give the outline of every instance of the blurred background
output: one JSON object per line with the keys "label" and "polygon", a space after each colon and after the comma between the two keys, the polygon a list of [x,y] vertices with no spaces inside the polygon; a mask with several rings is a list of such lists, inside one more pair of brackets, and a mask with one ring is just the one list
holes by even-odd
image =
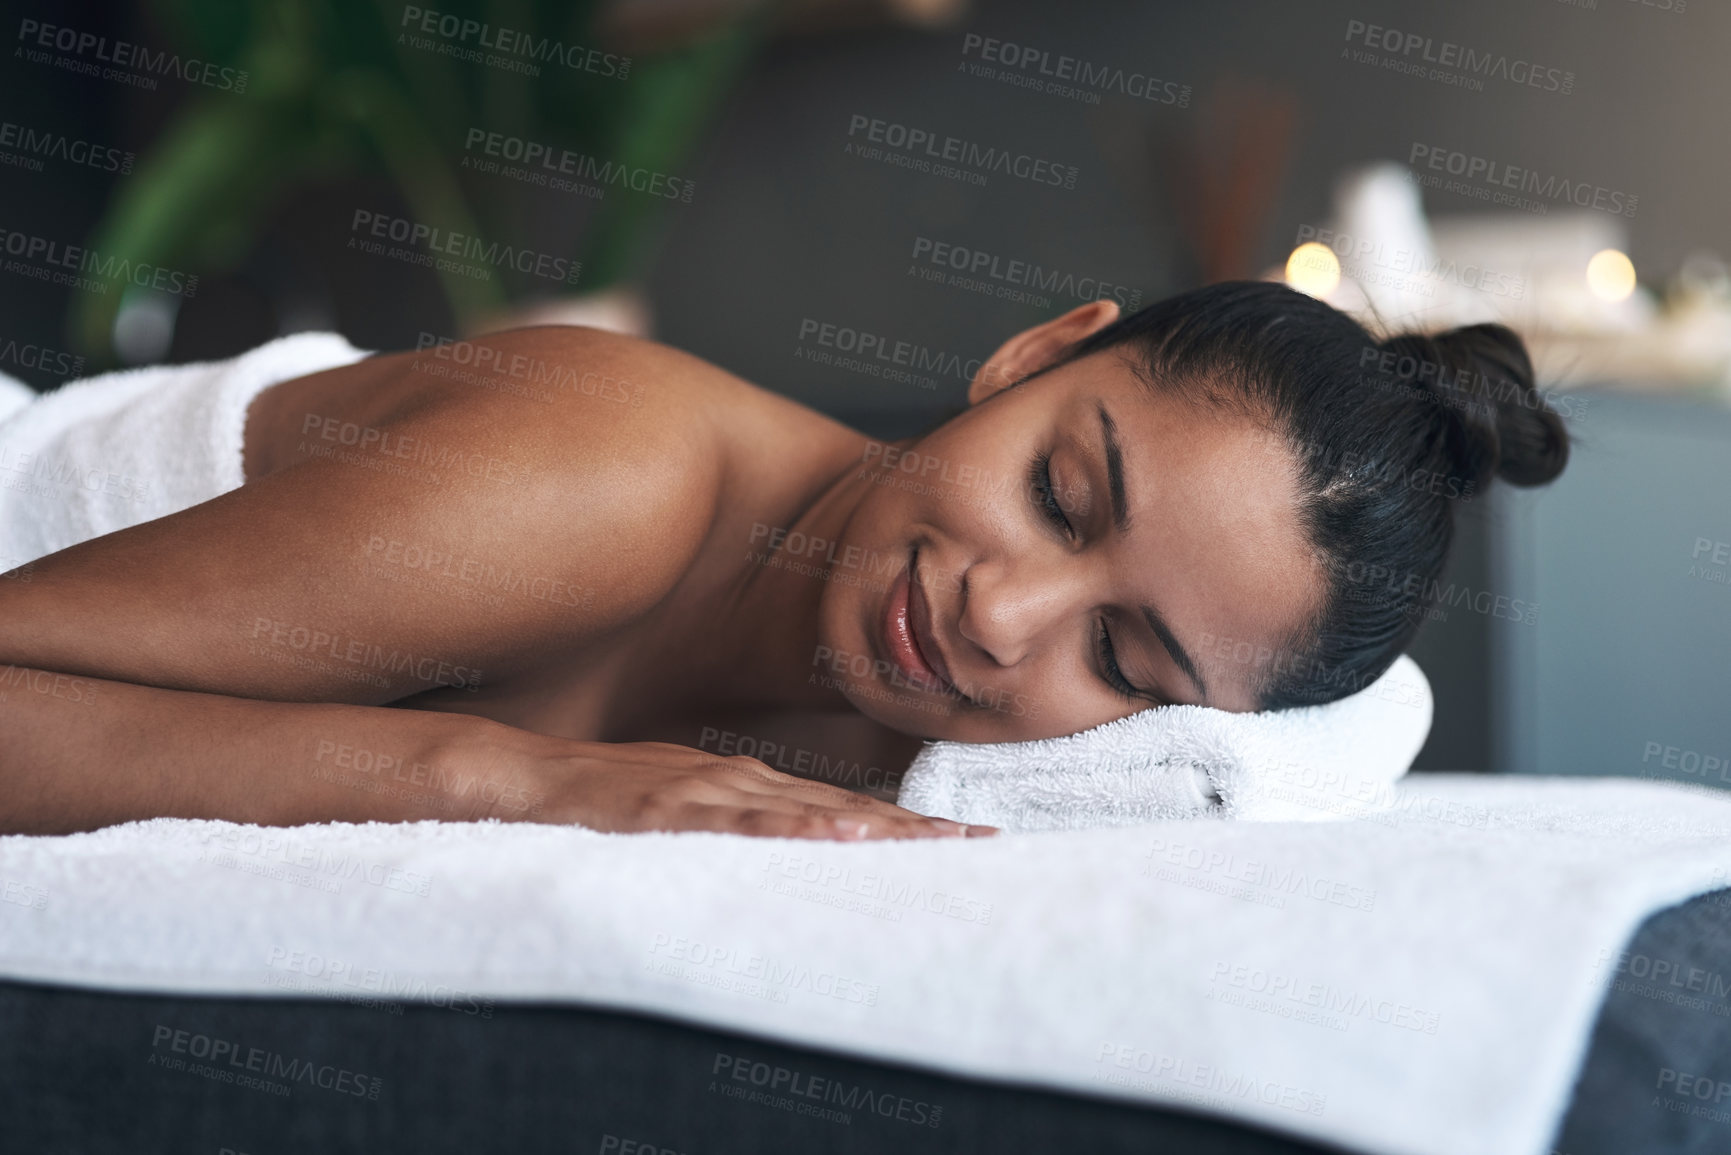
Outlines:
{"label": "blurred background", "polygon": [[1462,534],[1413,654],[1433,680],[1439,711],[1419,768],[1660,776],[1731,789],[1731,218],[1728,214],[1731,11],[1683,0],[1476,0],[1472,3],[943,0],[621,0],[617,2],[321,0],[60,0],[7,5],[14,42],[0,90],[0,371],[40,388],[125,365],[224,358],[290,331],[336,329],[360,346],[391,351],[543,320],[595,324],[651,335],[883,437],[920,432],[963,404],[967,367],[1016,331],[1103,295],[1132,308],[1217,279],[1279,277],[1387,330],[1501,320],[1519,329],[1578,441],[1562,479],[1537,492],[1498,489],[1458,506]]}

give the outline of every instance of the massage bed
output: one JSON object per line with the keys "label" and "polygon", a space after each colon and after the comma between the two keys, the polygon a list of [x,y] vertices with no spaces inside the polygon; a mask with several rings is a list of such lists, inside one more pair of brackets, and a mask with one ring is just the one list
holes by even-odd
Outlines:
{"label": "massage bed", "polygon": [[[1056,1150],[1214,1155],[1294,1155],[1335,1149],[1181,1109],[1136,1106],[1023,1086],[957,1078],[633,1014],[546,1004],[497,1005],[484,1019],[479,1008],[299,999],[140,995],[10,982],[0,983],[0,1073],[12,1150],[97,1153],[150,1151],[427,1153],[440,1151],[615,1152],[625,1155],[900,1151],[908,1154]],[[1600,1010],[1587,1058],[1551,1151],[1575,1155],[1725,1151],[1729,1132],[1709,1115],[1654,1109],[1653,1069],[1721,1070],[1731,1052],[1731,998],[1710,998],[1707,1012],[1687,1002],[1687,969],[1723,977],[1731,968],[1731,891],[1720,891],[1661,912],[1645,922],[1626,951],[1630,959],[1675,959],[1683,968],[1685,996],[1666,1000],[1672,984],[1619,981]],[[375,1101],[335,1093],[286,1099],[139,1065],[144,1039],[168,1023],[209,1037],[255,1041],[280,1053],[337,1057],[390,1075],[390,1088]],[[845,1089],[832,1115],[801,1111],[786,1086],[829,1081]],[[784,1069],[792,1074],[773,1092],[753,1084]]]}
{"label": "massage bed", "polygon": [[0,1073],[12,1150],[314,1150],[867,1151],[1480,1152],[1711,1151],[1731,1148],[1731,799],[1693,788],[1625,780],[1563,781],[1420,773],[1407,779],[1392,810],[1338,823],[1184,821],[940,843],[817,844],[705,834],[612,836],[568,827],[486,823],[263,828],[162,819],[64,838],[0,838]]}

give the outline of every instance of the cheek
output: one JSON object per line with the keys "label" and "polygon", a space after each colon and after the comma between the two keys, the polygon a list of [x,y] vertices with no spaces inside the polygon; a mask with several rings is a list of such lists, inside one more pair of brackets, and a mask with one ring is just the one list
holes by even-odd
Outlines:
{"label": "cheek", "polygon": [[895,582],[905,568],[907,523],[893,494],[875,491],[862,500],[836,542],[814,561],[825,576],[811,578],[821,584],[818,608],[818,644],[837,651],[871,652],[877,619]]}
{"label": "cheek", "polygon": [[801,680],[823,684],[827,679],[837,676],[837,671],[831,667],[837,656],[861,652],[864,642],[857,614],[848,606],[839,602],[831,590],[826,590],[819,612],[817,636],[811,652],[799,655],[806,664],[800,674]]}
{"label": "cheek", "polygon": [[894,464],[892,491],[912,500],[929,517],[944,519],[1014,499],[1026,462],[1018,458],[1018,447],[1028,443],[1025,434],[1008,422],[976,409],[962,414],[909,449],[906,457]]}
{"label": "cheek", "polygon": [[1066,736],[1127,716],[1143,707],[1123,702],[1073,659],[1055,657],[1037,669],[1010,671],[1003,678],[987,678],[973,695],[991,707],[953,720],[955,740],[974,742],[1002,742]]}

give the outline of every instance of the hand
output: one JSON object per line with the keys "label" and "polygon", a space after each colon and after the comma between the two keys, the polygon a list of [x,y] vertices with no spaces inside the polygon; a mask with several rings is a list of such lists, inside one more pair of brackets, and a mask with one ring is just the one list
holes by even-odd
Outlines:
{"label": "hand", "polygon": [[967,826],[944,819],[932,818],[838,787],[781,773],[753,757],[723,757],[680,745],[660,742],[605,743],[579,742],[575,751],[558,754],[542,764],[538,775],[548,800],[538,820],[567,821],[608,832],[704,830],[768,837],[845,840],[995,835],[996,827]]}

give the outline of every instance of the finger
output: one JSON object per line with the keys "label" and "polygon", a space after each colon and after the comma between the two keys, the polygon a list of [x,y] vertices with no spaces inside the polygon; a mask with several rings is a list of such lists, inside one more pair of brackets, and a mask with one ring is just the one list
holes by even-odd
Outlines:
{"label": "finger", "polygon": [[945,824],[955,829],[947,829],[922,818],[913,820],[870,818],[819,812],[802,815],[805,825],[793,828],[801,832],[789,836],[820,838],[842,841],[859,841],[905,839],[923,839],[955,837],[962,833],[962,828],[952,823]]}
{"label": "finger", "polygon": [[[724,756],[670,743],[654,742],[637,742],[630,745],[652,755],[648,760],[660,763],[662,756],[673,752],[698,758],[701,768],[726,771],[732,783],[756,793],[773,794],[802,794],[838,807],[890,817],[926,817],[879,799],[831,784],[820,782],[779,771],[755,757],[743,755]],[[932,819],[945,827],[960,826],[940,819]]]}
{"label": "finger", "polygon": [[868,811],[886,816],[923,817],[892,803],[827,783],[819,782],[780,772],[754,759],[728,759],[728,769],[738,773],[740,788],[762,793],[800,796],[830,805],[858,811]]}
{"label": "finger", "polygon": [[918,824],[940,834],[962,835],[963,825],[944,819],[928,817],[890,804],[825,785],[796,779],[778,782],[729,774],[724,776],[710,775],[692,778],[680,785],[684,800],[691,803],[714,806],[731,806],[741,809],[771,809],[787,813],[832,817],[843,816],[880,823],[892,821]]}
{"label": "finger", "polygon": [[831,818],[824,815],[805,814],[773,809],[752,808],[737,812],[736,829],[739,833],[757,837],[771,837],[833,840],[842,837]]}
{"label": "finger", "polygon": [[799,813],[788,810],[755,807],[698,805],[691,808],[681,819],[689,823],[688,829],[700,829],[756,837],[836,840],[846,837],[828,816]]}
{"label": "finger", "polygon": [[679,816],[684,828],[721,831],[751,836],[843,841],[922,838],[954,836],[923,819],[913,821],[866,819],[825,811],[821,808],[803,809],[782,807],[773,804],[766,806],[693,805]]}
{"label": "finger", "polygon": [[885,804],[870,811],[846,804],[855,796],[850,795],[839,805],[833,805],[829,799],[811,800],[774,793],[752,795],[742,791],[758,807],[799,813],[835,822],[845,838],[864,837],[883,837],[886,830],[898,837],[930,836],[951,837],[965,836],[968,830],[965,825],[946,819],[926,816]]}
{"label": "finger", "polygon": [[889,813],[868,814],[853,810],[843,810],[812,802],[796,802],[802,813],[830,820],[845,837],[953,837],[966,836],[970,828],[960,823],[945,819],[926,816],[892,807]]}

